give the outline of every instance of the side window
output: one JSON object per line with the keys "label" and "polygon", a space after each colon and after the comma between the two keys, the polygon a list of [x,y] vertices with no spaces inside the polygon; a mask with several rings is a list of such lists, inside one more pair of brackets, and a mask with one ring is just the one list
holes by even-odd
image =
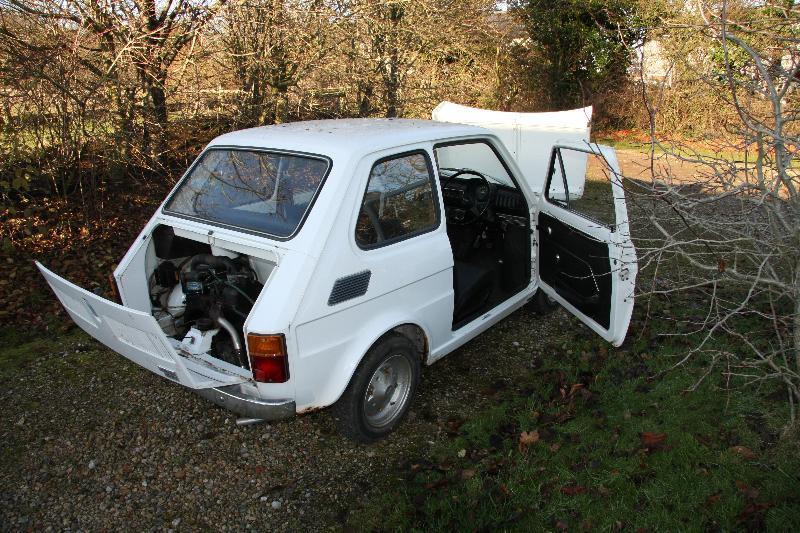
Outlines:
{"label": "side window", "polygon": [[380,160],[372,168],[360,211],[355,234],[356,241],[361,248],[372,248],[395,242],[432,229],[438,225],[438,211],[435,196],[432,168],[428,156],[423,152],[413,152]]}
{"label": "side window", "polygon": [[546,197],[548,201],[607,226],[613,229],[616,224],[612,179],[618,179],[602,155],[564,148],[556,148],[552,156]]}

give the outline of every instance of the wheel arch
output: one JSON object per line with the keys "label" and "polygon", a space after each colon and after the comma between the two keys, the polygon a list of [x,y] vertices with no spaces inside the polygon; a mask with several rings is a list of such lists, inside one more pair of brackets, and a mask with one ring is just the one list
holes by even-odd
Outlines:
{"label": "wheel arch", "polygon": [[[386,322],[380,327],[372,327],[376,325],[371,320],[360,329],[365,335],[357,335],[356,338],[361,337],[364,341],[352,346],[348,351],[350,355],[342,358],[340,364],[333,368],[333,372],[329,377],[325,392],[319,396],[320,403],[315,406],[304,406],[297,410],[301,413],[314,411],[333,405],[339,400],[351,381],[356,370],[368,352],[379,342],[387,336],[394,334],[406,337],[412,344],[419,355],[421,366],[427,363],[430,352],[430,335],[424,326],[415,321],[404,318]],[[367,336],[366,331],[380,332]]]}

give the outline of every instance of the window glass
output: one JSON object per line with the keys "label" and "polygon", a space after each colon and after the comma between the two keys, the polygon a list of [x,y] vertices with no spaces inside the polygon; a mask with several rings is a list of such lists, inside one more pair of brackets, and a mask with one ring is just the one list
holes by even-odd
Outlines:
{"label": "window glass", "polygon": [[356,241],[362,247],[376,246],[399,240],[405,236],[419,233],[436,226],[438,217],[433,190],[433,182],[428,158],[422,153],[413,153],[381,161],[372,168],[360,211],[356,229]]}
{"label": "window glass", "polygon": [[[515,187],[514,183],[501,161],[489,145],[483,142],[471,142],[467,143],[439,146],[435,150],[436,159],[440,170],[440,174],[443,180],[453,173],[462,170],[472,170],[481,174],[490,181],[508,186]],[[467,178],[472,177],[467,174]]]}
{"label": "window glass", "polygon": [[552,162],[547,193],[547,199],[551,202],[605,225],[614,228],[616,221],[612,181],[617,178],[602,155],[563,148],[559,148],[555,152]]}
{"label": "window glass", "polygon": [[213,149],[204,153],[166,205],[165,210],[169,212],[265,233],[281,237],[288,237],[296,230],[302,220],[323,180],[328,168],[328,161],[310,157],[251,150]]}

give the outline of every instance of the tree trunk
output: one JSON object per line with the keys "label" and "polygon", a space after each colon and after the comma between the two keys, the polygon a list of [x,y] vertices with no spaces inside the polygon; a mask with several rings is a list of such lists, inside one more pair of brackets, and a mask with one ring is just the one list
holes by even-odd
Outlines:
{"label": "tree trunk", "polygon": [[[796,279],[795,284],[795,290],[794,294],[795,304],[793,322],[793,340],[795,372],[800,374],[800,279]],[[800,270],[800,263],[797,264],[796,271],[796,277]],[[798,401],[800,401],[800,397],[798,397]]]}
{"label": "tree trunk", "polygon": [[372,111],[372,99],[374,91],[372,85],[367,83],[359,82],[358,89],[359,117],[369,117]]}
{"label": "tree trunk", "polygon": [[159,78],[149,88],[151,104],[154,118],[162,129],[166,129],[168,121],[168,116],[166,92],[165,88],[166,84],[166,72],[163,76],[159,74]]}
{"label": "tree trunk", "polygon": [[388,68],[389,70],[386,77],[386,95],[387,105],[386,118],[392,118],[397,117],[400,101],[399,90],[400,92],[399,81],[399,58],[396,46],[391,53]]}

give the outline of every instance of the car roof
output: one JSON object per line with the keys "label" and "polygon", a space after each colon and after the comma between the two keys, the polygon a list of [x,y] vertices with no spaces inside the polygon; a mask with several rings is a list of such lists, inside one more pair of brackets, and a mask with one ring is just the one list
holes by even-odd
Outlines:
{"label": "car roof", "polygon": [[448,138],[492,134],[488,130],[477,126],[440,122],[429,120],[382,118],[362,118],[303,121],[259,127],[236,131],[219,136],[212,141],[208,146],[237,146],[259,148],[269,148],[311,153],[335,157],[343,155],[352,156],[415,143]]}

